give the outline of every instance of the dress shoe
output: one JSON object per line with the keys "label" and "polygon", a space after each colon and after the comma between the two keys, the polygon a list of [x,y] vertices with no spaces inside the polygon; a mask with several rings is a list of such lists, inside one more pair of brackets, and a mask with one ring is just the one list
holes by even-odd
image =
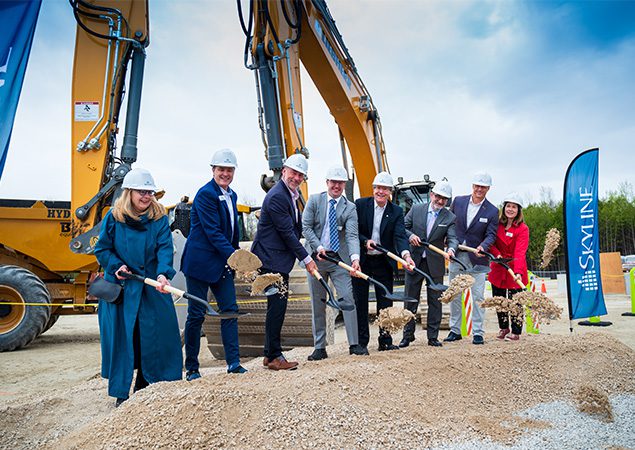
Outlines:
{"label": "dress shoe", "polygon": [[378,351],[383,351],[398,350],[400,347],[396,345],[392,344],[380,344],[378,348]]}
{"label": "dress shoe", "polygon": [[309,355],[307,359],[310,361],[316,361],[328,358],[328,357],[327,353],[325,349],[315,349],[311,355]]}
{"label": "dress shoe", "polygon": [[237,366],[230,369],[228,367],[227,372],[228,373],[239,374],[246,373],[247,371],[247,369],[246,369],[239,364]]}
{"label": "dress shoe", "polygon": [[476,345],[482,345],[484,344],[484,340],[483,336],[478,335],[474,335],[472,343]]}
{"label": "dress shoe", "polygon": [[506,329],[500,329],[496,337],[498,339],[502,340],[510,333],[510,329],[508,328],[504,328]]}
{"label": "dress shoe", "polygon": [[297,369],[298,362],[292,362],[285,360],[284,356],[280,356],[268,362],[268,369],[273,370],[293,370]]}
{"label": "dress shoe", "polygon": [[115,407],[118,407],[128,399],[129,398],[117,398],[115,403]]}
{"label": "dress shoe", "polygon": [[458,341],[462,339],[462,336],[459,334],[455,333],[451,331],[448,336],[444,339],[444,342],[449,342]]}
{"label": "dress shoe", "polygon": [[267,367],[270,361],[268,357],[265,356],[263,359],[263,366],[266,367]]}
{"label": "dress shoe", "polygon": [[442,347],[442,343],[437,339],[429,339],[428,341],[428,345],[430,346],[437,347]]}
{"label": "dress shoe", "polygon": [[399,346],[401,348],[405,348],[409,346],[411,341],[412,342],[416,339],[414,338],[405,337],[400,341]]}
{"label": "dress shoe", "polygon": [[190,370],[186,372],[186,380],[188,381],[192,381],[196,379],[201,378],[201,375],[199,371],[197,370]]}
{"label": "dress shoe", "polygon": [[506,335],[504,339],[506,341],[519,341],[520,337],[519,335],[512,333],[510,333]]}
{"label": "dress shoe", "polygon": [[353,345],[349,347],[349,354],[352,355],[369,355],[368,349],[359,345]]}

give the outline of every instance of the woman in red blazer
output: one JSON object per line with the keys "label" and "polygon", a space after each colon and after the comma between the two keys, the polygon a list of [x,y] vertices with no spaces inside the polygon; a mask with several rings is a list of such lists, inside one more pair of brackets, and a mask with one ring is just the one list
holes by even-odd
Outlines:
{"label": "woman in red blazer", "polygon": [[[516,275],[516,279],[520,279],[525,286],[528,282],[526,255],[529,243],[529,230],[524,221],[522,210],[522,202],[517,194],[509,194],[505,199],[499,215],[499,222],[496,240],[490,251],[495,257],[514,258],[508,264]],[[491,270],[488,278],[492,286],[492,295],[506,297],[511,299],[513,294],[521,291],[515,279],[501,264],[491,263]],[[496,338],[511,341],[517,341],[522,331],[523,321],[523,314],[516,316],[506,312],[498,312],[499,332]]]}

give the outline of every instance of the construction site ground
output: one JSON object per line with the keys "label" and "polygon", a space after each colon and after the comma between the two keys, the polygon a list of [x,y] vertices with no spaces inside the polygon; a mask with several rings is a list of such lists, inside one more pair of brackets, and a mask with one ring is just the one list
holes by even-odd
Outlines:
{"label": "construction site ground", "polygon": [[[287,353],[287,358],[300,361],[299,371],[275,372],[263,368],[261,357],[242,361],[249,373],[242,375],[226,375],[224,362],[213,359],[205,344],[201,346],[202,379],[192,382],[157,383],[132,396],[121,408],[114,409],[114,400],[107,396],[107,381],[100,378],[99,330],[96,316],[62,316],[56,325],[24,350],[0,354],[0,449],[51,448],[348,448],[509,448],[533,448],[522,443],[538,435],[541,448],[567,448],[544,437],[545,432],[578,423],[570,417],[561,425],[535,413],[553,408],[561,415],[570,410],[587,417],[595,428],[583,429],[576,425],[587,440],[602,437],[602,446],[578,444],[569,448],[635,448],[632,422],[626,423],[620,408],[627,408],[626,416],[632,416],[635,394],[635,318],[620,315],[631,309],[629,296],[608,293],[605,298],[611,326],[602,328],[575,326],[572,334],[566,319],[542,326],[540,335],[523,335],[519,342],[498,341],[494,336],[498,328],[494,311],[487,311],[485,346],[474,346],[469,339],[435,348],[426,345],[425,331],[417,324],[417,340],[407,349],[378,353],[376,347],[377,326],[371,326],[370,356],[350,356],[343,326],[336,328],[334,345],[328,347],[329,358],[315,363],[305,360],[312,348],[295,348]],[[547,294],[566,310],[566,295],[557,292],[556,281],[546,280]]]}

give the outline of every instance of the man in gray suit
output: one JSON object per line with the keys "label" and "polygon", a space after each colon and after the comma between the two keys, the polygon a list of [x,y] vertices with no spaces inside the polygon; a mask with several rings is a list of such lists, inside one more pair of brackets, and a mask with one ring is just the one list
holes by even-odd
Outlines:
{"label": "man in gray suit", "polygon": [[[358,346],[357,312],[354,307],[355,303],[352,292],[351,274],[336,264],[320,259],[319,255],[331,250],[338,253],[341,259],[355,269],[360,271],[359,258],[360,253],[357,214],[355,204],[349,201],[342,195],[348,178],[346,170],[339,165],[328,170],[326,178],[327,191],[309,197],[302,218],[303,234],[306,239],[306,247],[309,253],[317,252],[318,256],[317,266],[321,276],[326,280],[332,280],[338,297],[343,297],[342,305],[348,304],[353,306],[352,310],[343,312],[350,354],[369,354]],[[309,274],[308,279],[312,299],[314,351],[308,358],[309,362],[327,358],[326,345],[326,305],[322,300],[326,298],[326,292],[317,279]]]}
{"label": "man in gray suit", "polygon": [[[414,205],[405,218],[405,226],[409,241],[412,258],[418,268],[430,275],[434,283],[442,283],[445,272],[445,264],[443,256],[428,249],[422,244],[422,240],[441,249],[448,247],[447,254],[453,256],[459,244],[455,230],[455,215],[444,207],[453,194],[450,184],[444,180],[436,183],[432,190],[429,203]],[[442,306],[439,300],[441,292],[433,290],[427,286],[427,302],[428,306],[427,323],[427,331],[428,345],[438,347],[442,346],[438,339],[439,328],[442,316]],[[405,296],[420,299],[423,276],[415,272],[405,272]],[[399,347],[407,347],[415,338],[415,323],[413,318],[405,327]],[[418,303],[405,303],[405,307],[415,314],[418,308]]]}

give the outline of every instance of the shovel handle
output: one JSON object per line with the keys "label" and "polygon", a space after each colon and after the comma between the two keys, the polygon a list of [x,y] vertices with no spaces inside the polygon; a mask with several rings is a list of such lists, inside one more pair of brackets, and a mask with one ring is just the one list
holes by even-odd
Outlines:
{"label": "shovel handle", "polygon": [[479,250],[475,248],[464,245],[463,244],[459,244],[458,248],[461,250],[471,252],[476,254],[479,253]]}
{"label": "shovel handle", "polygon": [[394,260],[400,263],[405,267],[410,267],[410,265],[407,261],[383,247],[379,245],[372,245],[374,248],[384,253],[389,257]]}
{"label": "shovel handle", "polygon": [[311,274],[319,281],[321,281],[323,278],[320,274],[318,270],[316,269],[312,271],[311,270]]}
{"label": "shovel handle", "polygon": [[349,271],[350,272],[354,272],[361,278],[365,280],[368,280],[369,276],[360,271],[357,271],[357,270],[341,261],[338,261],[337,264],[341,267]]}
{"label": "shovel handle", "polygon": [[[185,292],[172,286],[168,285],[167,285],[162,288],[166,291],[176,295],[180,297],[184,296]],[[155,287],[160,287],[161,283],[153,279],[149,278],[144,278],[143,281],[146,284]]]}
{"label": "shovel handle", "polygon": [[507,270],[508,272],[521,289],[525,290],[526,288],[526,287],[522,282],[522,281],[517,278],[516,275],[511,268],[508,267]]}

